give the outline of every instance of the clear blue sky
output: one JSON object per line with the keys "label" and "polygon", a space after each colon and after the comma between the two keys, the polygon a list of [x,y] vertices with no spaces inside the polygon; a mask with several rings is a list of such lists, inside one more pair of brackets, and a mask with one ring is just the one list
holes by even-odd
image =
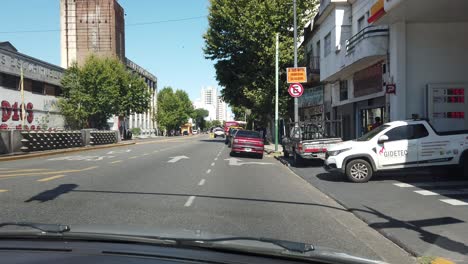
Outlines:
{"label": "clear blue sky", "polygon": [[[202,36],[208,26],[207,17],[184,21],[134,26],[128,25],[136,23],[171,20],[202,16],[206,16],[208,12],[208,0],[118,0],[125,10],[126,34],[126,56],[158,77],[158,88],[161,89],[165,86],[170,86],[187,91],[193,100],[199,97],[201,87],[210,85],[216,87],[215,72],[212,61],[204,59],[202,48],[204,44]],[[59,0],[28,0],[18,1],[1,1],[0,31],[0,41],[10,41],[20,52],[60,66],[60,31],[6,34],[1,32],[5,32],[29,30],[60,30],[59,5]]]}

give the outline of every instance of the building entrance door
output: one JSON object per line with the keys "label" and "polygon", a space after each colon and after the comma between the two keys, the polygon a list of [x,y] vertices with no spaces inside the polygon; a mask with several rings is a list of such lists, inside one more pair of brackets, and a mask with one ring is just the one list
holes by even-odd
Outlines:
{"label": "building entrance door", "polygon": [[385,110],[384,106],[379,107],[360,109],[359,120],[360,118],[359,123],[360,132],[359,130],[360,135],[357,136],[361,136],[371,130],[372,130],[372,128],[376,122],[376,118],[380,118],[380,122],[382,123],[384,119]]}

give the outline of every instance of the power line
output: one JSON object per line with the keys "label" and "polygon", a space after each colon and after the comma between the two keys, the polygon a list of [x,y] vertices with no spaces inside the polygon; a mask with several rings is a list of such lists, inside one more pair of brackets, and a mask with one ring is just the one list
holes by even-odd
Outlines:
{"label": "power line", "polygon": [[[142,22],[126,24],[125,27],[141,26],[145,25],[158,24],[176,22],[177,22],[200,19],[202,18],[206,18],[208,16],[195,16],[197,17],[192,17],[176,19],[163,20],[146,22]],[[55,32],[59,32],[62,30],[58,29],[42,29],[38,30],[27,30],[7,31],[0,31],[0,34],[12,34],[31,33],[40,33]]]}

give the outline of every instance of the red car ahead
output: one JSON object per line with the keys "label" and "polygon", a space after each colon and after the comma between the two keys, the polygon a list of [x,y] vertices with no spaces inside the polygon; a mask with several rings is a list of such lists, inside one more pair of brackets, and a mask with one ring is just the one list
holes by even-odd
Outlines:
{"label": "red car ahead", "polygon": [[231,152],[231,157],[235,153],[249,153],[256,154],[259,158],[263,158],[264,146],[263,138],[261,137],[260,133],[254,131],[242,130],[238,130],[234,136],[232,141]]}

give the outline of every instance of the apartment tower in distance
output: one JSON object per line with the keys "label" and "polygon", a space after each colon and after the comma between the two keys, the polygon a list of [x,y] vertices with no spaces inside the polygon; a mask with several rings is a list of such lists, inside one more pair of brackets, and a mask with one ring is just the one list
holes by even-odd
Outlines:
{"label": "apartment tower in distance", "polygon": [[68,68],[74,60],[80,65],[84,62],[87,56],[92,53],[101,56],[115,56],[125,63],[125,33],[124,10],[116,0],[60,0],[61,45],[61,67]]}

